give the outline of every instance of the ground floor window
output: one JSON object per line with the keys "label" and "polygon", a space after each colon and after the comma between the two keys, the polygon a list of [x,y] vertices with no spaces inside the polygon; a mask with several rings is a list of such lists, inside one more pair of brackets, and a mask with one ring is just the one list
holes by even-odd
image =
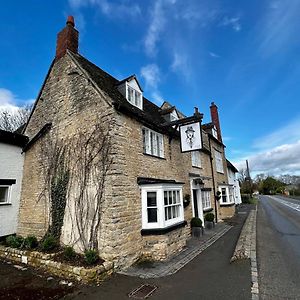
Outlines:
{"label": "ground floor window", "polygon": [[182,185],[175,184],[171,185],[163,184],[159,185],[155,184],[148,184],[150,185],[141,186],[142,198],[142,223],[143,229],[164,228],[175,224],[184,221],[184,216],[182,194]]}
{"label": "ground floor window", "polygon": [[9,203],[9,192],[10,186],[0,186],[0,204],[5,204]]}
{"label": "ground floor window", "polygon": [[220,205],[221,204],[230,204],[234,203],[234,191],[233,186],[221,186],[220,185],[219,190],[221,193]]}
{"label": "ground floor window", "polygon": [[210,209],[211,207],[210,191],[201,191],[201,195],[202,201],[203,210]]}

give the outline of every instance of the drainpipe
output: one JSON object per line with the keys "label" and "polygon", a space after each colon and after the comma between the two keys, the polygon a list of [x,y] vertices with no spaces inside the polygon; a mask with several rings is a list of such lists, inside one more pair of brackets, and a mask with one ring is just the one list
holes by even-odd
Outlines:
{"label": "drainpipe", "polygon": [[211,141],[209,135],[208,137],[210,153],[211,172],[212,172],[213,189],[214,195],[215,211],[215,215],[216,223],[218,222],[218,213],[217,206],[216,193],[215,182],[213,168],[213,160],[211,146]]}

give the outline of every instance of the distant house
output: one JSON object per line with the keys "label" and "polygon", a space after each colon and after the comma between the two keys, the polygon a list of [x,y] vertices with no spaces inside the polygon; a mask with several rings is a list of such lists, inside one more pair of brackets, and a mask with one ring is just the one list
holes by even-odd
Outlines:
{"label": "distant house", "polygon": [[[24,175],[18,232],[22,235],[34,234],[41,238],[49,229],[53,230],[53,220],[57,217],[58,230],[61,243],[71,245],[78,251],[91,246],[98,249],[101,256],[106,260],[113,261],[116,268],[126,267],[142,257],[158,260],[166,260],[172,255],[183,249],[190,234],[190,220],[195,216],[203,220],[206,213],[212,211],[219,220],[234,215],[234,202],[230,196],[224,147],[222,140],[217,106],[213,102],[211,106],[212,127],[203,125],[200,130],[202,138],[202,148],[198,151],[181,152],[180,137],[176,124],[182,120],[200,119],[198,112],[188,118],[168,102],[164,102],[160,107],[143,96],[143,90],[136,76],[132,75],[122,80],[118,80],[89,61],[78,53],[78,32],[74,27],[74,19],[69,17],[65,28],[58,34],[56,54],[41,89],[28,122],[23,132],[30,140],[25,149]],[[56,193],[59,197],[60,211],[55,214],[55,201]],[[222,193],[222,199],[218,202],[215,196],[218,190]],[[111,144],[107,149],[104,144],[106,135]],[[95,204],[98,200],[102,202],[100,208]],[[53,176],[47,182],[47,176]],[[97,139],[91,144],[96,135]],[[64,207],[60,204],[65,201]],[[101,183],[101,189],[97,189]]]}
{"label": "distant house", "polygon": [[237,205],[242,203],[241,199],[240,188],[239,182],[237,178],[238,171],[232,163],[228,160],[227,161],[227,168],[228,178],[228,182],[231,186],[229,187],[230,191],[230,194],[233,198],[233,200],[235,203]]}
{"label": "distant house", "polygon": [[27,138],[20,134],[0,130],[0,237],[16,233],[18,218],[21,188],[23,165],[24,157],[21,152],[27,142]]}

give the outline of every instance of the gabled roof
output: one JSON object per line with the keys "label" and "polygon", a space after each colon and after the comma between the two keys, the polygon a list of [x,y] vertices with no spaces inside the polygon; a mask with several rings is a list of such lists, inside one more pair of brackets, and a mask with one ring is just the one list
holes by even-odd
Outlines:
{"label": "gabled roof", "polygon": [[141,91],[143,92],[143,89],[142,89],[140,84],[135,74],[131,75],[128,77],[118,82],[117,85],[120,85],[124,83],[124,82],[128,82],[132,80],[135,80],[137,83]]}
{"label": "gabled roof", "polygon": [[9,132],[4,130],[0,130],[0,143],[3,143],[18,146],[22,147],[26,145],[28,141],[28,137],[18,133],[14,132]]}
{"label": "gabled roof", "polygon": [[228,160],[226,158],[227,166],[228,168],[232,170],[236,173],[238,173],[239,172],[235,166]]}
{"label": "gabled roof", "polygon": [[[72,57],[78,63],[81,68],[83,68],[91,79],[98,87],[100,89],[109,96],[112,102],[116,109],[121,111],[135,118],[139,121],[150,127],[154,127],[158,131],[164,132],[167,130],[159,125],[165,123],[165,119],[161,116],[159,107],[147,99],[148,98],[143,97],[143,110],[140,109],[130,104],[127,100],[119,91],[117,87],[120,83],[125,80],[124,78],[121,82],[82,56],[81,55],[68,52]],[[171,131],[172,129],[166,129]]]}

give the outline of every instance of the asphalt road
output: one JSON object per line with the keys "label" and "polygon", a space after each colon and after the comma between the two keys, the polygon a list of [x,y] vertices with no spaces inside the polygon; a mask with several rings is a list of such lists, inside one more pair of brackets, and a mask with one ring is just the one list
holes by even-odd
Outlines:
{"label": "asphalt road", "polygon": [[259,280],[260,299],[300,299],[300,201],[278,196],[260,196],[260,202],[258,207],[257,226],[257,248]]}

